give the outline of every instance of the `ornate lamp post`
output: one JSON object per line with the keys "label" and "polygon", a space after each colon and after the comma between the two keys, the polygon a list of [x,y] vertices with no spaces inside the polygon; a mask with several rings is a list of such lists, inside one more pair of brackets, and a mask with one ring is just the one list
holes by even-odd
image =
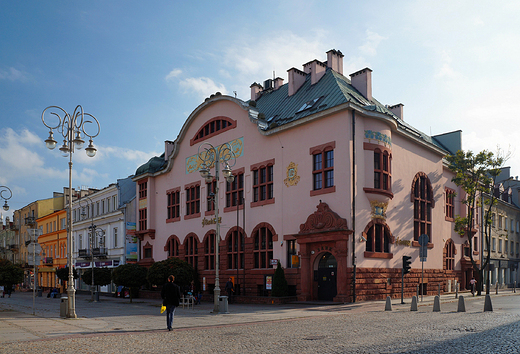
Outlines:
{"label": "ornate lamp post", "polygon": [[[231,147],[228,143],[215,147],[209,143],[200,144],[198,151],[198,157],[202,163],[199,171],[201,175],[207,183],[211,183],[215,177],[216,183],[216,187],[214,193],[215,217],[216,222],[215,245],[215,277],[214,300],[214,308],[213,313],[217,314],[220,312],[219,303],[220,292],[219,273],[219,253],[220,231],[219,208],[218,204],[219,196],[219,175],[220,163],[224,164],[224,168],[222,170],[223,175],[227,182],[231,183],[235,180],[232,174],[231,168],[236,162],[236,158]],[[210,172],[210,168],[215,166],[215,176],[213,177]],[[232,161],[232,166],[229,165],[229,161]]]}
{"label": "ornate lamp post", "polygon": [[[0,186],[0,197],[5,200],[5,202],[3,206],[3,210],[6,211],[10,210],[9,209],[9,206],[7,202],[12,196],[12,191],[6,186]],[[9,196],[7,197],[4,196],[4,192],[9,193]]]}
{"label": "ornate lamp post", "polygon": [[[57,106],[50,106],[44,109],[42,113],[42,121],[45,126],[50,129],[49,137],[45,141],[47,148],[52,149],[56,148],[57,142],[53,137],[53,128],[63,136],[63,144],[59,149],[63,154],[64,157],[69,157],[69,185],[68,194],[67,227],[67,262],[69,269],[69,273],[67,285],[68,305],[67,314],[67,318],[76,318],[75,307],[75,293],[73,272],[72,255],[73,252],[72,245],[72,157],[75,147],[78,151],[84,147],[84,141],[81,136],[89,136],[89,145],[85,149],[87,156],[91,157],[95,156],[97,149],[94,147],[92,139],[98,135],[100,131],[100,125],[96,118],[88,113],[84,113],[82,106],[78,105],[75,109],[72,115],[67,112],[62,108]],[[58,119],[57,125],[48,125],[45,120],[45,113],[53,119]],[[88,123],[92,124],[98,131],[94,134],[87,133],[85,127]],[[87,119],[92,118],[92,120]]]}

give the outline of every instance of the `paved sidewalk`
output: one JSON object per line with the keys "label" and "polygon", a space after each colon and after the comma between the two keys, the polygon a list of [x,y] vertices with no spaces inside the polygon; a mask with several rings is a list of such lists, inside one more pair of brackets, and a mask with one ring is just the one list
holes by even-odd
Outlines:
{"label": "paved sidewalk", "polygon": [[[100,302],[90,302],[90,295],[76,294],[76,309],[77,319],[60,318],[60,299],[37,297],[33,300],[32,292],[16,292],[9,298],[0,298],[0,345],[3,343],[82,336],[165,331],[166,324],[165,315],[160,313],[160,300],[135,299],[132,304],[126,299],[100,296]],[[385,311],[385,301],[372,301],[349,304],[323,303],[294,303],[283,305],[229,304],[229,314],[212,314],[213,303],[203,303],[191,309],[181,307],[176,309],[173,327],[177,329],[198,327],[227,326],[248,323],[289,320],[299,318],[308,318],[334,315]],[[451,310],[456,309],[457,300],[454,294],[441,295],[441,303]],[[392,299],[392,311],[410,311],[411,299],[405,299],[405,304],[401,304],[399,299]],[[434,296],[425,296],[423,302],[418,301],[419,311],[432,312]],[[467,302],[477,299],[480,307],[484,297],[473,297],[468,293],[462,294]],[[498,295],[492,294],[492,296],[518,295],[509,289],[503,291]]]}

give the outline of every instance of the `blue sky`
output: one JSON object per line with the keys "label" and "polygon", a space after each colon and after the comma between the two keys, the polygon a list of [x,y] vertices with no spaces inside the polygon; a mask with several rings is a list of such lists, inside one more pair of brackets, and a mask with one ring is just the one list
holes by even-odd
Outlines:
{"label": "blue sky", "polygon": [[87,158],[83,150],[74,154],[73,188],[83,186],[100,188],[133,174],[138,166],[164,151],[164,140],[175,140],[187,116],[208,96],[218,91],[249,100],[250,85],[272,77],[273,71],[287,82],[287,70],[315,59],[326,61],[326,50],[337,49],[344,54],[344,75],[366,67],[373,69],[373,96],[384,104],[404,103],[404,119],[422,131],[434,135],[459,129],[463,131],[463,147],[473,151],[502,149],[513,153],[508,163],[514,174],[519,172],[520,154],[516,149],[520,128],[518,121],[520,89],[520,2],[516,1],[282,1],[59,1],[30,1],[3,1],[0,5],[0,183],[12,189],[11,210],[20,208],[35,200],[48,198],[68,184],[68,164],[58,151],[46,149],[44,142],[49,133],[40,120],[46,106],[58,105],[71,113],[78,104],[100,121],[101,132],[94,142],[99,151],[95,158]]}

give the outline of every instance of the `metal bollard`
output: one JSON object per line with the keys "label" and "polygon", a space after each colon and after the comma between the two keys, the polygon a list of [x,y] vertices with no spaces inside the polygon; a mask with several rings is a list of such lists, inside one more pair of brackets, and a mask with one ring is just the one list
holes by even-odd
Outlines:
{"label": "metal bollard", "polygon": [[496,285],[496,294],[498,294],[499,283],[497,280]]}

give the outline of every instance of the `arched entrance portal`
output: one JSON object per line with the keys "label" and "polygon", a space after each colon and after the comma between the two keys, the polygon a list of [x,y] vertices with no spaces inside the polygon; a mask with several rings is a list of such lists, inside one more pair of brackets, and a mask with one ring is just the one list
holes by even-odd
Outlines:
{"label": "arched entrance portal", "polygon": [[337,294],[337,262],[335,257],[331,253],[327,252],[322,255],[319,260],[317,274],[318,272],[318,300],[323,301],[332,301]]}

